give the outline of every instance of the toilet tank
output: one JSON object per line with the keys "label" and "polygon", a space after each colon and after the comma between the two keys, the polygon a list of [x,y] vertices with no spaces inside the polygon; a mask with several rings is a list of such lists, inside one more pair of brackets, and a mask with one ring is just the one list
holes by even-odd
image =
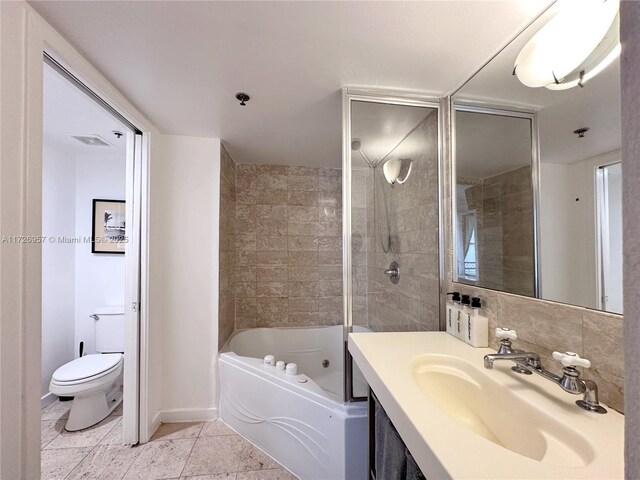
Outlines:
{"label": "toilet tank", "polygon": [[94,320],[95,344],[95,349],[97,353],[124,353],[124,306],[104,306],[102,307],[96,307],[92,316]]}

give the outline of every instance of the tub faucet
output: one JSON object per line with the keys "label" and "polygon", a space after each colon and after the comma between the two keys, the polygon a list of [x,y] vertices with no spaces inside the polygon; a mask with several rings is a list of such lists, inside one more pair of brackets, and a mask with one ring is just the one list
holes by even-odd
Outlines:
{"label": "tub faucet", "polygon": [[511,340],[517,339],[517,333],[512,330],[497,328],[496,337],[501,338],[501,346],[496,354],[488,354],[484,356],[484,367],[492,370],[495,360],[512,360],[517,364],[511,369],[517,373],[529,375],[535,373],[560,386],[565,392],[577,395],[582,393],[584,399],[576,401],[576,404],[587,411],[604,414],[608,411],[599,404],[597,384],[591,380],[580,378],[580,373],[575,366],[590,368],[591,364],[589,360],[582,358],[574,352],[553,352],[553,359],[559,361],[563,366],[563,376],[558,376],[542,367],[539,354],[532,352],[524,352],[511,348]]}

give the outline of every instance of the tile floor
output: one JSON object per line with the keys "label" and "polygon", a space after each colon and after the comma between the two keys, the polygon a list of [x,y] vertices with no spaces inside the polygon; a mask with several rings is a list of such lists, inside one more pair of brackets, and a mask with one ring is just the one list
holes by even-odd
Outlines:
{"label": "tile floor", "polygon": [[205,480],[293,480],[297,478],[264,453],[220,421],[193,423],[162,424],[148,444],[132,447],[122,445],[122,410],[120,406],[107,418],[95,426],[79,432],[65,432],[64,428],[70,404],[57,401],[42,409],[41,461],[42,459],[42,480],[112,479],[139,480],[182,479]]}

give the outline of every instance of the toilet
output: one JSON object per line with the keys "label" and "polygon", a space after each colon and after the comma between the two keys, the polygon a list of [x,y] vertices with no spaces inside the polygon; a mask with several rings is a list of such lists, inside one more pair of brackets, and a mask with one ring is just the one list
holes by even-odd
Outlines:
{"label": "toilet", "polygon": [[124,307],[97,307],[91,317],[94,323],[95,349],[97,353],[84,355],[58,368],[52,375],[49,391],[58,396],[69,396],[74,397],[65,429],[69,431],[82,430],[98,423],[109,415],[122,401],[122,384],[124,357]]}

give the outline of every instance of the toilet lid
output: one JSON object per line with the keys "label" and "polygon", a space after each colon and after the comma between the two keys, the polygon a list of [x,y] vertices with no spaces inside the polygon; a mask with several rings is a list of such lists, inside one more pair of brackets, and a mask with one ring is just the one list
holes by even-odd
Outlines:
{"label": "toilet lid", "polygon": [[98,375],[107,371],[118,365],[122,358],[122,353],[114,353],[110,354],[90,354],[76,359],[58,368],[52,376],[52,380],[58,382],[70,382],[80,380]]}

